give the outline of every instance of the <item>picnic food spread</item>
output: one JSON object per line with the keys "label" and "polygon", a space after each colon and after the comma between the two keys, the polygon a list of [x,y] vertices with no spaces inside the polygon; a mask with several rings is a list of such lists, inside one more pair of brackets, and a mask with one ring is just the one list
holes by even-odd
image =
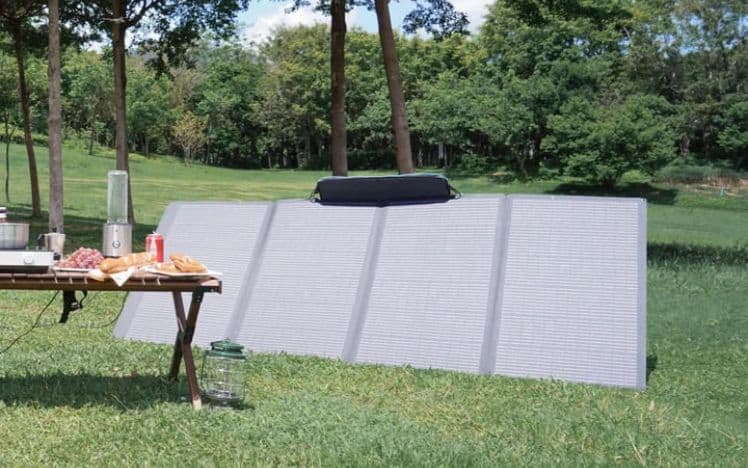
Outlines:
{"label": "picnic food spread", "polygon": [[[145,251],[132,253],[131,248],[130,228],[123,228],[127,213],[126,180],[123,171],[111,171],[109,188],[115,192],[109,194],[108,215],[117,214],[106,225],[103,250],[81,246],[66,257],[62,258],[65,235],[52,228],[52,232],[38,235],[38,250],[27,249],[29,224],[6,223],[7,209],[0,207],[0,271],[14,273],[47,273],[54,270],[56,278],[63,273],[84,273],[85,277],[98,281],[112,280],[120,287],[133,275],[139,273],[163,275],[172,277],[185,278],[220,276],[220,273],[210,271],[202,262],[191,256],[179,253],[172,253],[169,257],[169,262],[164,263],[164,236],[155,232],[146,236]],[[143,275],[137,277],[142,279]]]}

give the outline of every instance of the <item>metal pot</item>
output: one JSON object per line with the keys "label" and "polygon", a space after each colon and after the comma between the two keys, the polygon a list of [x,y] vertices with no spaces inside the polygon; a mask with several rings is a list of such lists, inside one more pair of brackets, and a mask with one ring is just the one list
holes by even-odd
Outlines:
{"label": "metal pot", "polygon": [[25,249],[28,243],[29,233],[29,224],[23,223],[0,223],[0,250],[14,250]]}

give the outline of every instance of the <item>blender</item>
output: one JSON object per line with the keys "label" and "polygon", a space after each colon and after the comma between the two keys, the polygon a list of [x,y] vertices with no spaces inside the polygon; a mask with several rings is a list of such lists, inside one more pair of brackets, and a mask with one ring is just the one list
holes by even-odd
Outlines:
{"label": "blender", "polygon": [[108,171],[107,216],[107,222],[103,228],[103,242],[102,255],[106,257],[119,257],[125,255],[130,254],[132,250],[132,225],[128,223],[128,175],[126,171],[118,170]]}

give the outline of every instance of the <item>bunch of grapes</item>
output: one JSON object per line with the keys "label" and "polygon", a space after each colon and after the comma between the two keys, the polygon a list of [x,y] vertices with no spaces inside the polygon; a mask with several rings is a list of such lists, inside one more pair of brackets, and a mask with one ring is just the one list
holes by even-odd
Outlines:
{"label": "bunch of grapes", "polygon": [[97,249],[81,247],[64,259],[59,261],[57,264],[58,267],[63,268],[93,269],[97,267],[102,260],[104,259],[102,255]]}

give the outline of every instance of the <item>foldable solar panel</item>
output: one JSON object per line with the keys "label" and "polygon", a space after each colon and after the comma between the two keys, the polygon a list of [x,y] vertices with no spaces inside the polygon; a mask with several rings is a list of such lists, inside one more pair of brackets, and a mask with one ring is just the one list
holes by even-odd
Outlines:
{"label": "foldable solar panel", "polygon": [[359,291],[360,279],[366,266],[367,253],[377,208],[367,207],[327,207],[305,201],[284,201],[277,203],[274,217],[262,258],[262,264],[251,289],[241,322],[237,324],[237,333],[232,337],[256,351],[284,352],[334,357],[341,357],[351,317]]}
{"label": "foldable solar panel", "polygon": [[[646,382],[646,203],[640,199],[515,195],[511,196],[471,196],[445,203],[379,207],[325,206],[304,201],[268,203],[178,203],[169,206],[158,229],[165,234],[167,251],[184,251],[206,260],[211,268],[224,272],[223,295],[211,295],[202,303],[195,343],[205,346],[211,341],[229,336],[253,350],[336,357],[351,361],[438,368],[509,376],[547,378],[642,389]],[[136,292],[129,297],[115,331],[116,336],[165,343],[173,342],[175,326],[170,295]]]}
{"label": "foldable solar panel", "polygon": [[646,359],[645,353],[646,247],[646,205],[643,200],[614,198],[534,196],[510,196],[508,208],[509,221],[500,295],[495,373],[504,375],[547,378],[637,388],[645,387]]}
{"label": "foldable solar panel", "polygon": [[[165,256],[173,252],[187,253],[205,261],[210,268],[223,273],[223,294],[211,294],[209,300],[203,301],[193,343],[206,347],[212,341],[225,338],[232,328],[230,324],[235,321],[234,313],[251,274],[271,217],[273,204],[269,203],[211,202],[177,202],[169,205],[166,209],[157,230],[165,236]],[[114,336],[160,343],[173,343],[176,333],[173,300],[171,294],[135,292],[129,294],[114,331]],[[191,299],[189,294],[183,294],[183,300],[187,308]]]}

